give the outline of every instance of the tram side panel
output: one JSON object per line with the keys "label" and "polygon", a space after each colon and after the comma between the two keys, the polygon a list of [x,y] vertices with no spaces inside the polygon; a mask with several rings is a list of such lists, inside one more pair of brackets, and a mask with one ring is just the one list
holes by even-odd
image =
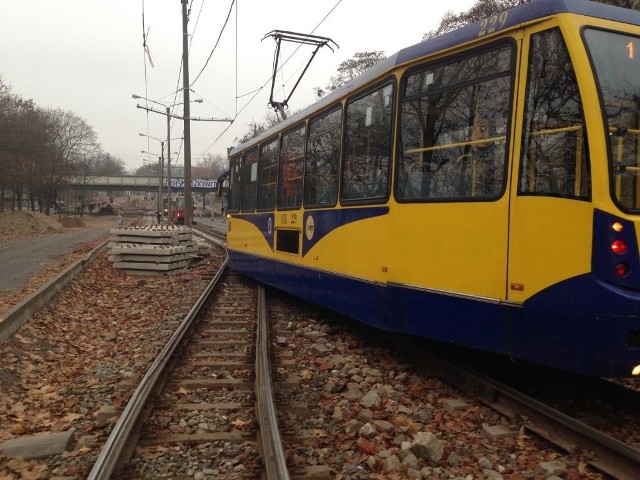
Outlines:
{"label": "tram side panel", "polygon": [[330,308],[379,328],[394,329],[386,320],[386,284],[389,266],[389,252],[393,234],[389,228],[389,208],[386,204],[368,207],[310,211],[305,212],[305,231],[303,243],[303,254],[301,262],[317,289],[306,296]]}
{"label": "tram side panel", "polygon": [[420,336],[497,352],[510,351],[508,329],[500,312],[500,302],[504,297],[504,287],[506,278],[507,212],[508,203],[505,198],[495,202],[434,203],[393,206],[392,234],[393,242],[388,280],[391,318],[395,329]]}
{"label": "tram side panel", "polygon": [[[345,209],[309,211],[304,214],[297,211],[286,213],[286,224],[275,214],[233,214],[229,224],[232,232],[228,246],[234,268],[260,281],[300,297],[380,328],[394,328],[383,323],[384,312],[379,299],[385,296],[385,256],[389,249],[388,220],[383,213],[389,211],[387,206],[370,209]],[[299,222],[298,218],[304,218],[304,233]],[[295,223],[290,223],[293,216]]]}

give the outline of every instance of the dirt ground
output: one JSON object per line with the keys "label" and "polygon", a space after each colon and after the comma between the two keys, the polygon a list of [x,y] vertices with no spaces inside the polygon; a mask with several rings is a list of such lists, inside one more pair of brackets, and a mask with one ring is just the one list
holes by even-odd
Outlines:
{"label": "dirt ground", "polygon": [[70,229],[96,225],[114,223],[115,216],[93,215],[86,214],[82,217],[64,216],[55,215],[49,216],[43,214],[39,212],[27,211],[5,211],[0,213],[0,240],[5,239],[10,239],[21,238],[50,233],[58,233]]}
{"label": "dirt ground", "polygon": [[[77,218],[72,216],[47,216],[38,212],[26,211],[0,212],[0,247],[25,239],[33,239],[49,235],[78,230],[89,227],[108,227],[117,225],[117,215],[85,215]],[[0,289],[0,312],[4,312],[14,306],[32,292],[44,284],[73,262],[84,256],[103,240],[97,240],[76,246],[73,252],[45,265],[29,278],[24,285],[20,284],[19,291],[6,293]]]}

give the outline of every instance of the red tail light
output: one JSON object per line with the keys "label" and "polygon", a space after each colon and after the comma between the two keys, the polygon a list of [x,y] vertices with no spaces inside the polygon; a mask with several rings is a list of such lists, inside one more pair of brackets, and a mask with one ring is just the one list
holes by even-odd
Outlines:
{"label": "red tail light", "polygon": [[621,263],[617,264],[615,269],[616,273],[619,277],[624,277],[628,275],[630,270],[629,266],[625,263]]}
{"label": "red tail light", "polygon": [[627,247],[626,243],[622,240],[616,240],[612,242],[611,247],[612,251],[618,255],[622,255],[627,252],[628,247]]}

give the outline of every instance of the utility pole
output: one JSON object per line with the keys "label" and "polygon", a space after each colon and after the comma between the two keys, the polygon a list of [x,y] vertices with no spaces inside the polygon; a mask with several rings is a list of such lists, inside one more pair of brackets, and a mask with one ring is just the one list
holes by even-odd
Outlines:
{"label": "utility pole", "polygon": [[[185,208],[184,213],[185,225],[191,227],[193,222],[192,180],[191,163],[191,149],[190,126],[191,117],[190,114],[190,104],[188,46],[188,29],[187,0],[180,0],[182,9],[183,45],[183,91],[184,99],[183,116],[181,117],[171,114],[168,106],[166,107],[167,125],[168,132],[167,139],[169,139],[170,131],[170,117],[183,119],[184,125],[183,130],[184,140],[184,188]],[[169,219],[172,214],[171,207],[171,187],[170,152],[170,141],[167,140],[167,157],[169,184],[168,188],[169,196]],[[227,121],[232,123],[233,119],[204,119],[196,118],[192,120],[207,121]],[[148,107],[136,106],[140,108],[158,113],[163,113]],[[144,98],[134,94],[132,98]],[[202,100],[196,100],[196,102],[202,102]]]}
{"label": "utility pole", "polygon": [[185,226],[191,227],[193,218],[191,183],[191,154],[190,131],[189,76],[188,45],[188,28],[187,5],[187,0],[181,0],[182,8],[183,40],[183,64],[184,124],[184,137],[185,141],[184,158],[184,165],[185,169],[184,178],[185,183],[184,188],[185,203],[184,216]]}
{"label": "utility pole", "polygon": [[163,213],[163,185],[164,155],[164,141],[161,141],[161,155],[158,160],[159,176],[159,184],[158,207],[158,224],[160,224],[162,219]]}
{"label": "utility pole", "polygon": [[[171,200],[171,184],[172,176],[171,172],[170,125],[170,119],[173,118],[187,122],[187,120],[200,121],[223,122],[228,122],[233,123],[233,119],[229,118],[202,118],[198,117],[194,118],[190,118],[186,113],[182,116],[173,114],[171,112],[171,107],[156,101],[147,99],[133,93],[132,98],[137,99],[143,99],[149,102],[156,103],[163,106],[166,110],[162,111],[149,107],[140,105],[136,105],[137,108],[142,109],[148,112],[152,112],[164,115],[167,117],[167,158],[168,180],[168,195]],[[172,220],[172,205],[170,201],[168,209],[168,218]],[[193,102],[200,103],[204,102],[200,98],[193,101]],[[189,178],[191,178],[191,173],[189,170]],[[191,187],[191,180],[189,180],[189,184]],[[187,178],[185,173],[185,183]],[[185,200],[186,198],[186,191],[185,193]],[[173,105],[179,105],[182,103]]]}
{"label": "utility pole", "polygon": [[168,184],[167,188],[168,194],[168,206],[167,219],[170,226],[172,223],[172,203],[171,180],[172,182],[171,173],[171,158],[170,135],[170,107],[168,106],[166,107],[167,127],[167,168]]}

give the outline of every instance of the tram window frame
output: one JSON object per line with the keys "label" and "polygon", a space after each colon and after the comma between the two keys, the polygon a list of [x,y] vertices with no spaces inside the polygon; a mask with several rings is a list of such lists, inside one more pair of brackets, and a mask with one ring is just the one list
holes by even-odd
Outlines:
{"label": "tram window frame", "polygon": [[258,169],[258,186],[257,211],[269,211],[274,210],[276,203],[278,187],[279,151],[280,138],[276,136],[260,144],[259,150]]}
{"label": "tram window frame", "polygon": [[[343,156],[340,178],[340,204],[386,203],[390,195],[391,170],[393,151],[393,134],[396,114],[397,96],[397,83],[394,77],[388,77],[372,87],[346,100],[344,117]],[[379,95],[383,104],[377,115],[373,114]],[[377,129],[385,134],[377,135],[371,133]],[[364,122],[358,123],[361,119],[364,113]],[[359,147],[365,146],[364,153]]]}
{"label": "tram window frame", "polygon": [[229,183],[228,213],[236,213],[240,211],[241,197],[241,179],[240,172],[242,161],[242,155],[238,155],[230,158]]}
{"label": "tram window frame", "polygon": [[[402,77],[398,106],[398,119],[394,193],[395,199],[400,203],[451,202],[491,202],[501,198],[506,193],[510,124],[514,106],[513,95],[516,72],[516,46],[513,38],[507,38],[437,61],[424,63],[408,70]],[[498,88],[498,96],[490,89]],[[483,65],[484,71],[478,68],[478,64]]]}
{"label": "tram window frame", "polygon": [[255,212],[257,203],[258,168],[258,154],[259,150],[257,146],[245,151],[243,158],[241,169],[241,193],[240,210],[244,213],[250,213]]}
{"label": "tram window frame", "polygon": [[[279,161],[279,176],[277,206],[278,210],[287,210],[298,209],[302,206],[303,192],[304,162],[306,151],[306,146],[307,124],[304,122],[298,124],[282,133],[280,138]],[[301,152],[289,152],[290,145],[284,145],[292,135],[299,135],[302,147]],[[285,161],[285,156],[292,153],[296,156]],[[289,187],[293,191],[293,195],[287,195]],[[288,198],[293,198],[290,202],[284,201]],[[288,166],[291,166],[293,170],[289,170]]]}
{"label": "tram window frame", "polygon": [[[558,26],[532,34],[529,40],[529,48],[522,131],[522,142],[518,186],[517,192],[519,196],[532,196],[555,197],[586,201],[591,201],[591,170],[585,117],[581,94],[575,69],[566,43]],[[554,52],[547,50],[540,53],[534,52],[534,48],[548,48],[540,45],[544,42],[550,43],[552,34],[559,43],[554,48],[562,48],[564,57],[554,62]],[[563,76],[574,83],[553,84],[549,85],[548,79],[559,83]],[[546,85],[541,87],[533,82],[543,78]],[[570,114],[570,101],[577,112]],[[546,90],[550,92],[546,101],[542,96]],[[534,75],[535,68],[539,71],[539,75]],[[538,110],[534,111],[532,105],[536,106]],[[552,103],[559,104],[555,109]],[[547,68],[556,70],[548,72]],[[540,61],[534,64],[535,59]]]}
{"label": "tram window frame", "polygon": [[[638,55],[634,53],[634,47],[640,43],[640,36],[629,32],[589,26],[582,29],[582,35],[596,81],[602,112],[602,121],[606,134],[611,198],[622,211],[637,215],[640,211],[640,179],[638,167],[640,167],[640,118],[637,113],[637,103],[634,85],[626,81],[630,76],[635,79],[640,77],[632,74],[640,67]],[[621,60],[619,47],[624,46],[626,55],[623,64],[615,64]],[[629,68],[628,63],[633,60],[635,67]],[[626,87],[614,90],[613,86],[620,87],[621,83]]]}
{"label": "tram window frame", "polygon": [[343,114],[342,105],[338,104],[327,110],[321,115],[311,118],[308,123],[304,168],[303,195],[305,208],[321,208],[332,207],[337,204],[340,161],[342,146],[342,134]]}
{"label": "tram window frame", "polygon": [[275,247],[276,251],[296,255],[300,255],[301,237],[301,233],[299,229],[283,228],[277,228],[276,231]]}

